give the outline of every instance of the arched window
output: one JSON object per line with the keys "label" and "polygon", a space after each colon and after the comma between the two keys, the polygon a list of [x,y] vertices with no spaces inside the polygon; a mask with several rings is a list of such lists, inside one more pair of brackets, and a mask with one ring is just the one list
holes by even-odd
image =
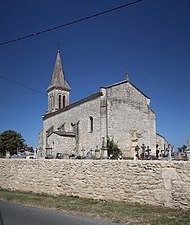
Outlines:
{"label": "arched window", "polygon": [[52,109],[51,102],[51,96],[49,96],[49,111],[53,110]]}
{"label": "arched window", "polygon": [[54,109],[54,96],[52,94],[49,99],[49,109],[52,110]]}
{"label": "arched window", "polygon": [[93,117],[91,116],[89,117],[90,121],[90,132],[93,132]]}
{"label": "arched window", "polygon": [[63,96],[63,109],[65,106],[65,96]]}
{"label": "arched window", "polygon": [[59,95],[59,109],[61,109],[61,95]]}
{"label": "arched window", "polygon": [[54,96],[52,94],[52,111],[54,108],[54,104],[55,106],[54,101]]}

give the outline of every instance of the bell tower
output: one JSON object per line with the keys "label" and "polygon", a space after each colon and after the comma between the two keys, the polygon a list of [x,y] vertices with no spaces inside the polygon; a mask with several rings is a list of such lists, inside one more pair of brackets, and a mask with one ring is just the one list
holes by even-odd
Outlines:
{"label": "bell tower", "polygon": [[54,112],[63,108],[69,105],[69,97],[71,89],[65,78],[64,71],[62,65],[60,53],[60,51],[58,50],[55,64],[51,82],[47,90],[48,96],[48,113]]}

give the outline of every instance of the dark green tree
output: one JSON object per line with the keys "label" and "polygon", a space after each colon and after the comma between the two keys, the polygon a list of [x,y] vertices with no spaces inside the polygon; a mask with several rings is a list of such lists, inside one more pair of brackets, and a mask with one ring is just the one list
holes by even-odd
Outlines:
{"label": "dark green tree", "polygon": [[114,141],[112,138],[111,140],[108,136],[107,141],[108,155],[108,156],[112,155],[112,159],[117,159],[122,153],[118,146]]}
{"label": "dark green tree", "polygon": [[187,146],[185,145],[181,146],[183,147],[178,148],[178,151],[181,152],[181,153],[186,151]]}
{"label": "dark green tree", "polygon": [[4,155],[6,154],[6,151],[9,151],[11,155],[15,152],[14,151],[23,149],[25,146],[24,141],[25,143],[25,141],[20,133],[18,133],[12,130],[7,130],[0,134],[0,153]]}

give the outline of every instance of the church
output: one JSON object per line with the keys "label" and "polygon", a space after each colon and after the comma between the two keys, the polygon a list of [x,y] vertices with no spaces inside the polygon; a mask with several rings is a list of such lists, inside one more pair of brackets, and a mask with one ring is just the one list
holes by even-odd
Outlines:
{"label": "church", "polygon": [[164,137],[156,133],[156,115],[150,106],[150,99],[129,80],[128,73],[125,74],[125,80],[113,84],[108,86],[104,86],[100,87],[99,92],[93,94],[70,105],[70,94],[71,88],[67,81],[66,81],[59,50],[58,50],[54,68],[50,85],[47,90],[48,96],[48,109],[46,113],[43,117],[43,128],[39,135],[39,151],[42,156],[51,155],[54,159],[59,154],[67,155],[84,156],[91,152],[93,155],[99,148],[100,152],[100,158],[108,158],[107,143],[108,138],[114,141],[122,152],[123,157],[129,157],[133,158],[135,146],[148,146],[151,150],[151,154],[155,155],[156,149],[156,145],[160,150],[167,148],[167,142]]}

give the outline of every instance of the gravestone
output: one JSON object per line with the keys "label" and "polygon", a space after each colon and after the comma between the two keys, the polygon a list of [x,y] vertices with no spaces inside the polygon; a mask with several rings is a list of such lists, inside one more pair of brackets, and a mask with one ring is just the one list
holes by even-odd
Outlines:
{"label": "gravestone", "polygon": [[96,146],[95,153],[95,159],[100,159],[101,157],[101,152],[99,148],[97,147],[99,146]]}
{"label": "gravestone", "polygon": [[140,156],[141,159],[145,159],[145,155],[146,147],[143,143],[141,147],[142,151],[142,152]]}
{"label": "gravestone", "polygon": [[136,160],[140,159],[139,153],[140,147],[137,145],[135,148],[135,155],[134,160]]}

